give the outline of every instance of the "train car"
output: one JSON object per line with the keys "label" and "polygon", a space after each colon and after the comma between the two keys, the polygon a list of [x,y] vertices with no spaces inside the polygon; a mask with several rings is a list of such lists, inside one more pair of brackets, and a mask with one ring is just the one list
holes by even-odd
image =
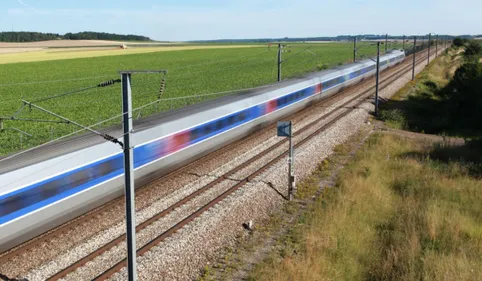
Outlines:
{"label": "train car", "polygon": [[[286,115],[297,111],[318,100],[331,96],[343,88],[354,84],[375,74],[376,66],[370,59],[319,72],[242,92],[153,116],[134,123],[134,169],[136,186],[140,186],[148,181],[167,173],[210,152],[245,136],[256,130],[281,118]],[[0,161],[0,252],[7,250],[109,201],[123,194],[123,155],[119,146],[104,140],[95,135],[86,134],[28,151],[16,157],[8,157]],[[405,56],[402,51],[392,51],[380,57],[382,70],[401,62]],[[112,135],[120,135],[121,127],[114,127],[107,130]]]}

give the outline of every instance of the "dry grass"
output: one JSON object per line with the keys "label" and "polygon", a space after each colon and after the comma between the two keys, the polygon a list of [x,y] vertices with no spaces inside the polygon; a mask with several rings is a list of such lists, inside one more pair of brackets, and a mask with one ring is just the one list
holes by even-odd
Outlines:
{"label": "dry grass", "polygon": [[326,190],[324,195],[293,229],[290,235],[284,239],[279,253],[271,259],[258,266],[251,276],[251,280],[478,280],[482,274],[482,182],[470,176],[465,166],[459,163],[431,160],[428,156],[433,147],[416,141],[389,134],[379,134],[370,138],[365,147],[359,151],[355,161],[346,168],[340,177],[337,188]]}
{"label": "dry grass", "polygon": [[[107,56],[148,53],[183,50],[208,49],[213,49],[242,48],[259,47],[259,45],[200,45],[196,46],[172,46],[150,47],[137,47],[125,49],[104,47],[80,48],[52,49],[45,49],[32,51],[29,49],[23,48],[23,50],[30,50],[29,52],[14,52],[16,48],[6,49],[0,49],[5,52],[0,52],[0,64],[42,61],[59,60],[79,58],[83,58]],[[9,50],[9,53],[8,53],[4,50]]]}

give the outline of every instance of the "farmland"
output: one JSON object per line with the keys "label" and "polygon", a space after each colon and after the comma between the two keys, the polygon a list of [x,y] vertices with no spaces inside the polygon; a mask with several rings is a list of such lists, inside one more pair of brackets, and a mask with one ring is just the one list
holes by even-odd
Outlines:
{"label": "farmland", "polygon": [[[166,88],[162,98],[171,98],[183,96],[196,96],[248,88],[276,82],[276,61],[277,47],[268,48],[265,44],[247,48],[228,48],[181,50],[58,60],[37,62],[4,64],[0,69],[0,116],[11,116],[21,105],[21,99],[32,101],[36,99],[90,86],[94,86],[103,81],[119,78],[118,70],[135,69],[168,69]],[[81,93],[39,103],[39,105],[85,125],[93,124],[120,113],[120,84],[108,87],[98,88]],[[328,68],[351,61],[353,53],[351,43],[305,44],[290,44],[283,54],[284,61],[282,65],[283,79],[296,76],[323,68]],[[4,128],[17,128],[29,133],[32,137],[23,136],[14,130],[6,130],[0,134],[0,156],[40,144],[76,130],[75,126],[62,124],[16,122],[5,120]],[[134,76],[132,84],[135,108],[157,99],[161,77],[156,75]],[[203,97],[164,101],[157,107],[149,107],[134,113],[136,118],[144,117],[159,111],[175,108],[221,96],[216,94]],[[35,110],[26,110],[17,117],[51,119],[53,118]],[[360,45],[359,53],[372,55],[375,51],[374,45]],[[110,125],[120,120],[114,120],[104,125]]]}
{"label": "farmland", "polygon": [[[119,41],[97,40],[49,40],[51,41],[29,42],[0,42],[0,64],[24,62],[44,61],[79,58],[122,55],[178,50],[205,49],[216,48],[236,48],[257,46],[252,44],[224,45],[200,44],[159,42],[131,41],[123,42]],[[124,44],[127,48],[119,48]]]}

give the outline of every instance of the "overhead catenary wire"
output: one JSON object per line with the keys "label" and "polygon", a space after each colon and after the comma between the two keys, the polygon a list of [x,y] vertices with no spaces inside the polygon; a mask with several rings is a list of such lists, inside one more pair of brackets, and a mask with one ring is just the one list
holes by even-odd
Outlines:
{"label": "overhead catenary wire", "polygon": [[[75,122],[62,117],[62,116],[56,114],[41,107],[35,105],[34,103],[36,103],[62,97],[69,95],[80,93],[95,88],[102,87],[106,87],[120,82],[120,79],[114,79],[102,82],[101,82],[96,85],[71,91],[56,95],[42,98],[31,101],[22,100],[22,105],[12,116],[8,117],[0,117],[0,121],[6,120],[15,121],[43,122],[48,123],[71,123],[81,127],[81,125]],[[49,114],[62,120],[47,120],[32,118],[17,118],[17,115],[21,113],[26,106],[30,108],[34,107]],[[0,132],[4,130],[3,127]]]}
{"label": "overhead catenary wire", "polygon": [[[101,76],[83,77],[67,79],[45,80],[38,81],[24,82],[18,82],[12,83],[0,84],[0,87],[14,86],[29,85],[41,84],[54,83],[77,81],[87,80],[103,78],[112,77],[112,75],[99,75]],[[200,66],[219,63],[228,61],[232,60],[241,59],[246,57],[250,57],[258,55],[264,53],[269,52],[269,50],[264,50],[257,53],[239,56],[222,60],[213,60],[205,63],[193,64],[182,66],[170,68],[170,70],[175,70],[187,68],[196,66]]]}
{"label": "overhead catenary wire", "polygon": [[[252,54],[235,57],[222,60],[214,60],[198,64],[193,64],[172,68],[174,70],[198,67],[220,63],[243,58],[249,58],[244,64],[234,64],[222,69],[245,68],[255,65],[262,64],[268,61],[270,62],[275,56],[270,56],[265,59],[256,60],[251,58],[256,58],[260,55],[271,52],[268,50],[262,50],[262,51]],[[254,87],[234,90],[230,89],[218,92],[206,94],[197,94],[185,96],[162,99],[160,94],[163,93],[162,86],[159,90],[158,100],[154,101],[153,103],[176,101],[177,100],[186,100],[204,98],[232,93],[234,93],[245,90],[254,89]],[[286,58],[285,61],[297,56],[305,51],[311,54],[310,61],[315,57],[318,58],[322,57],[317,55],[309,49],[313,46],[308,47]],[[188,77],[192,79],[193,73],[202,72],[208,72],[213,71],[212,67],[207,69],[201,69],[198,71],[189,73],[188,75],[170,77],[170,79],[180,79],[184,77]],[[40,102],[74,93],[64,93],[58,95],[44,98],[32,101],[30,102]],[[191,83],[185,86],[193,87],[199,85],[205,84],[205,81],[197,80],[195,84]],[[241,83],[231,84],[229,86],[250,84],[242,81]],[[149,102],[146,107],[142,106],[133,110],[140,110],[151,105]],[[91,79],[90,78],[72,79],[66,79],[63,81],[70,80]],[[99,122],[100,125],[106,122]],[[41,83],[41,81],[37,81],[36,83]],[[81,132],[85,130],[78,130]],[[122,116],[121,114],[117,118]],[[111,120],[110,118],[106,120]]]}
{"label": "overhead catenary wire", "polygon": [[[94,128],[108,122],[121,117],[125,114],[119,114],[91,125],[87,126],[68,134],[47,142],[36,147],[25,150],[4,158],[0,159],[0,163],[21,155],[31,151],[35,149],[41,148],[47,146],[51,144],[78,134],[87,130],[90,131],[90,129]],[[261,87],[255,87],[251,88],[240,89],[235,91],[230,90],[226,91],[213,93],[200,95],[195,95],[179,97],[162,99],[159,101],[165,101],[185,99],[194,98],[205,97],[209,96],[220,95],[228,93],[234,93],[238,92],[251,90],[255,89],[259,89]],[[156,100],[149,103],[143,105],[139,107],[132,109],[133,113],[137,111],[153,105],[159,102]],[[121,138],[124,134],[122,134],[116,138]]]}
{"label": "overhead catenary wire", "polygon": [[104,138],[109,141],[116,143],[122,146],[123,146],[122,142],[121,142],[107,134],[103,133],[100,132],[89,127],[83,125],[79,123],[64,117],[51,111],[27,101],[22,101],[26,104],[37,109],[45,112],[62,120],[70,124],[83,128],[83,129],[100,136]]}
{"label": "overhead catenary wire", "polygon": [[[17,110],[13,116],[9,118],[1,118],[0,121],[6,120],[17,121],[49,122],[55,122],[51,120],[28,119],[24,118],[20,119],[16,119],[16,115],[20,113],[25,106],[32,107],[48,114],[54,116],[64,122],[60,122],[61,123],[72,124],[83,129],[79,131],[86,130],[98,135],[111,142],[118,144],[123,148],[123,143],[116,138],[104,133],[94,130],[90,126],[85,126],[75,121],[71,120],[42,107],[35,104],[34,103],[53,99],[69,95],[87,91],[94,88],[105,87],[121,82],[121,79],[114,79],[106,81],[97,84],[97,85],[68,92],[57,95],[52,96],[39,99],[32,101],[22,100],[23,104],[21,108]],[[164,71],[164,78],[161,83],[161,92],[165,86],[165,75],[168,71]],[[4,131],[3,126],[1,131]],[[23,131],[16,129],[19,131],[23,132]]]}
{"label": "overhead catenary wire", "polygon": [[119,83],[121,82],[121,79],[112,79],[107,81],[99,83],[95,86],[91,86],[75,90],[52,96],[46,97],[31,101],[32,103],[36,103],[53,99],[63,97],[69,95],[80,93],[89,90],[100,87],[105,87]]}
{"label": "overhead catenary wire", "polygon": [[0,87],[14,86],[29,85],[44,84],[53,83],[68,82],[75,81],[90,80],[103,78],[112,77],[112,75],[103,75],[101,76],[89,77],[85,77],[68,79],[48,80],[38,81],[24,82],[20,82],[4,84],[0,84]]}
{"label": "overhead catenary wire", "polygon": [[294,55],[289,56],[282,61],[283,62],[284,62],[294,57],[295,57],[311,48],[313,46],[310,46],[306,48],[293,54]]}
{"label": "overhead catenary wire", "polygon": [[[85,77],[68,79],[48,80],[41,81],[23,82],[4,84],[0,84],[0,87],[13,86],[26,85],[30,85],[50,83],[56,83],[72,81],[77,81],[95,79],[101,78],[112,77],[112,75],[105,75],[101,76]],[[239,59],[257,56],[261,54],[271,52],[268,50],[263,50],[253,54],[244,55],[226,59],[222,60],[213,60],[208,62],[196,64],[192,64],[183,66],[170,68],[170,71],[175,70],[183,69],[192,67],[196,67],[210,65]],[[181,77],[191,77],[194,72],[192,72],[187,75]],[[241,65],[236,65],[229,68],[239,67]],[[2,101],[0,103],[5,104],[11,103]],[[202,69],[197,72],[207,71]],[[176,76],[179,77],[181,76]]]}

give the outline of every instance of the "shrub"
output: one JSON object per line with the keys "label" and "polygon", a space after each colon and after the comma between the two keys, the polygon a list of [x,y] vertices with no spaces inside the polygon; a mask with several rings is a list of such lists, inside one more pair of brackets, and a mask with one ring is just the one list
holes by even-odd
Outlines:
{"label": "shrub", "polygon": [[391,109],[387,110],[381,110],[380,113],[380,119],[387,122],[397,123],[403,126],[403,125],[405,122],[405,118],[402,110],[398,109]]}

